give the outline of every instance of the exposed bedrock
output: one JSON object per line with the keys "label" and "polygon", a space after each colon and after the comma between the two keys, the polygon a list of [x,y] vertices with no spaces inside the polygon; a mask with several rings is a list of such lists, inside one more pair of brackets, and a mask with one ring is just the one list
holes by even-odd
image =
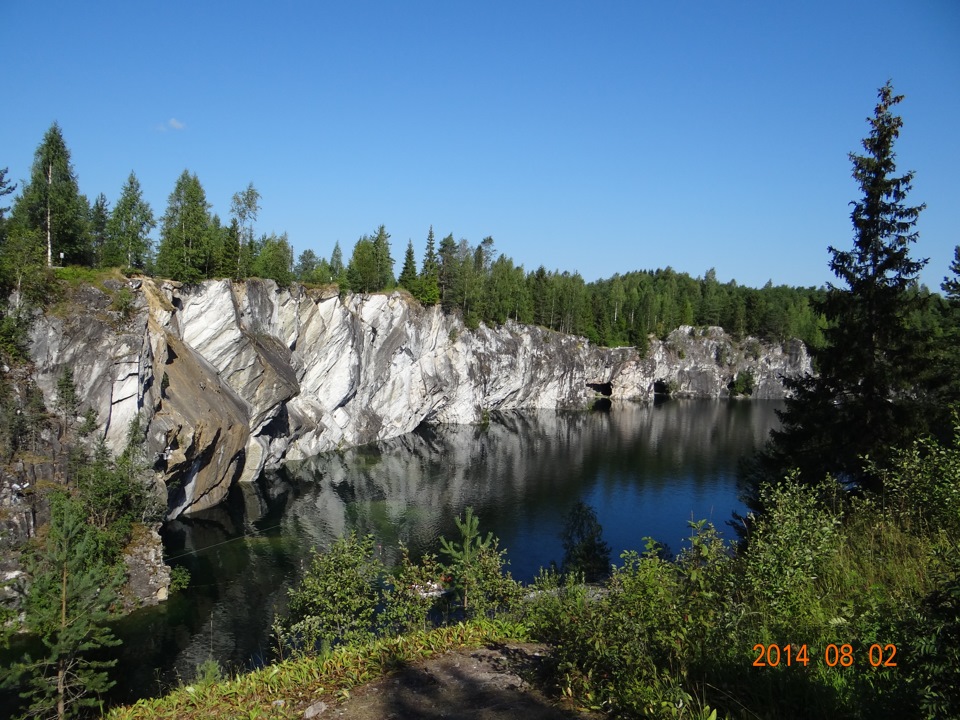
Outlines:
{"label": "exposed bedrock", "polygon": [[587,408],[600,393],[614,401],[653,399],[655,387],[668,388],[673,396],[724,397],[739,372],[751,373],[755,399],[784,397],[782,378],[812,371],[803,343],[769,345],[750,338],[736,342],[718,328],[679,328],[664,341],[654,340],[643,358],[633,348],[599,349],[584,339],[511,322],[499,327],[468,330],[457,317],[415,304],[400,293],[338,297],[337,292],[279,288],[271,281],[208,281],[193,287],[147,280],[131,282],[138,312],[122,322],[97,299],[67,316],[38,316],[30,339],[38,384],[52,408],[57,380],[65,363],[71,366],[82,403],[79,412],[93,407],[107,445],[116,452],[122,449],[131,420],[138,415],[147,428],[147,453],[168,487],[169,518],[219,504],[233,482],[255,479],[263,469],[321,452],[400,436],[424,422],[474,424],[492,410]]}

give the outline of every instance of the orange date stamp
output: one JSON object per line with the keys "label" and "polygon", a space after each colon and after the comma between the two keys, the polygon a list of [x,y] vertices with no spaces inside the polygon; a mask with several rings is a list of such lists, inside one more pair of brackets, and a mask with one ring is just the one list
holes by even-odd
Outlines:
{"label": "orange date stamp", "polygon": [[[753,663],[753,667],[776,667],[783,665],[790,667],[797,665],[807,666],[811,662],[807,644],[798,645],[790,644],[783,645],[758,643],[753,646],[753,651],[757,654]],[[852,645],[848,644],[831,644],[824,647],[823,660],[828,667],[851,667],[858,659]],[[891,643],[886,644],[874,643],[869,646],[866,653],[866,659],[872,667],[896,667],[897,647]],[[813,657],[817,657],[814,651]],[[858,660],[862,662],[862,657]]]}

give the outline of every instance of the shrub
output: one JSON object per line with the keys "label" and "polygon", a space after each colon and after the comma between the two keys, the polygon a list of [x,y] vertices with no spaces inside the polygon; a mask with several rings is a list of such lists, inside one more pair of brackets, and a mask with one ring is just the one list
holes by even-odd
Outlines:
{"label": "shrub", "polygon": [[339,643],[346,644],[368,640],[373,637],[375,612],[382,599],[380,580],[384,572],[383,564],[374,556],[374,538],[371,534],[363,537],[351,533],[336,540],[327,552],[314,551],[310,566],[298,587],[288,590],[290,600],[287,617],[275,630],[282,645],[300,654],[312,654],[319,650],[325,650]]}
{"label": "shrub", "polygon": [[736,376],[735,380],[729,386],[730,392],[734,395],[740,395],[747,396],[752,395],[755,387],[755,380],[751,371],[739,371]]}
{"label": "shrub", "polygon": [[836,551],[840,542],[840,518],[819,501],[820,488],[801,484],[795,474],[782,483],[761,487],[759,494],[762,506],[767,510],[756,522],[742,558],[745,589],[750,595],[751,603],[768,622],[769,626],[799,639],[802,628],[820,621],[820,598],[814,582],[824,569],[827,562]]}
{"label": "shrub", "polygon": [[467,507],[463,518],[454,519],[461,534],[460,542],[440,538],[441,553],[450,559],[444,566],[451,577],[455,594],[465,615],[469,617],[490,615],[499,611],[508,611],[514,608],[522,593],[521,588],[504,569],[506,562],[504,558],[505,550],[499,549],[498,540],[489,532],[485,538],[480,535],[478,517],[474,515],[472,507]]}
{"label": "shrub", "polygon": [[117,292],[113,299],[111,306],[114,311],[118,312],[122,320],[127,321],[132,317],[135,311],[135,297],[127,287],[121,287]]}
{"label": "shrub", "polygon": [[429,613],[446,589],[443,583],[445,572],[435,555],[425,555],[418,564],[410,560],[408,548],[401,546],[401,560],[392,577],[388,578],[388,586],[384,598],[384,606],[379,623],[386,634],[401,634],[430,628]]}

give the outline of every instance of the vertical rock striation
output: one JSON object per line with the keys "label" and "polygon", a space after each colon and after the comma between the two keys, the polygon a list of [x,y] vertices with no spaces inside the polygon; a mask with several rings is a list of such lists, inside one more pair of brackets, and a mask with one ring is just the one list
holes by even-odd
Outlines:
{"label": "vertical rock striation", "polygon": [[83,406],[94,408],[108,447],[121,450],[130,421],[138,415],[147,426],[148,455],[167,484],[169,518],[219,504],[234,481],[254,480],[263,468],[333,450],[403,435],[422,423],[476,423],[492,410],[583,408],[593,403],[599,386],[615,401],[652,399],[657,387],[689,397],[724,397],[739,372],[751,373],[757,398],[783,397],[782,377],[811,372],[805,348],[796,341],[775,347],[750,339],[736,343],[718,328],[680,328],[662,342],[654,340],[644,358],[631,348],[609,349],[593,347],[586,340],[516,323],[467,330],[457,317],[445,315],[436,307],[423,308],[400,293],[338,297],[337,292],[279,288],[271,281],[209,281],[190,287],[147,280],[132,282],[138,311],[130,321],[118,322],[91,288],[91,301],[67,318],[44,314],[34,325],[31,340],[38,384],[51,404],[54,400],[56,379],[64,363],[71,365]]}

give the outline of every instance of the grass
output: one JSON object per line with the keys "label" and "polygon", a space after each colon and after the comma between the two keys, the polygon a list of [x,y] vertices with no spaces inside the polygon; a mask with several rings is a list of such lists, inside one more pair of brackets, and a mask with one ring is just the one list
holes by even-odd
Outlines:
{"label": "grass", "polygon": [[134,705],[112,709],[106,716],[109,720],[154,720],[158,719],[197,720],[209,718],[269,718],[273,719],[302,718],[305,707],[321,699],[330,700],[348,697],[351,689],[406,665],[455,649],[480,647],[490,643],[525,639],[522,627],[497,621],[476,621],[388,638],[382,638],[361,646],[348,646],[337,648],[323,657],[286,660],[253,672],[218,682],[200,682],[179,687],[164,697],[140,700]]}
{"label": "grass", "polygon": [[102,287],[103,281],[111,279],[126,283],[127,279],[122,273],[120,267],[98,269],[78,266],[67,266],[59,268],[55,268],[54,272],[57,279],[68,284],[71,289],[76,289],[82,286],[90,285],[96,287]]}

